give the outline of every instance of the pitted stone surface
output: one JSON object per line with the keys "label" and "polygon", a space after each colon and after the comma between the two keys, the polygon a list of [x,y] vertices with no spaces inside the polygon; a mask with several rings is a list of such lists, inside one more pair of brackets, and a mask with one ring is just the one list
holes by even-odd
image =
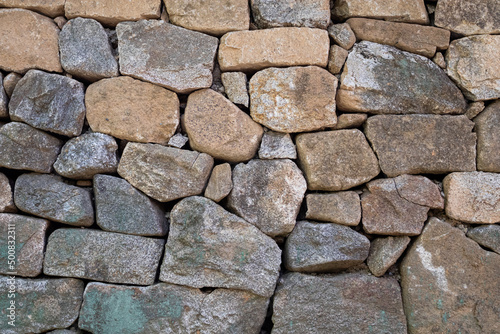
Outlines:
{"label": "pitted stone surface", "polygon": [[306,198],[307,207],[306,218],[314,220],[325,221],[343,225],[354,226],[358,225],[361,220],[361,207],[359,195],[353,191],[347,191],[343,192],[308,194]]}
{"label": "pitted stone surface", "polygon": [[305,27],[326,29],[330,21],[330,5],[329,0],[250,0],[254,20],[258,28],[262,29],[266,28],[281,27]]}

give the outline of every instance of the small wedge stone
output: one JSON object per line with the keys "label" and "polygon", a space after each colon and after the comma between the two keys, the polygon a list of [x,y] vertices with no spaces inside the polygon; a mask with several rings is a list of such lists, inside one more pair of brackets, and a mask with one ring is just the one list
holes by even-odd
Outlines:
{"label": "small wedge stone", "polygon": [[345,50],[349,50],[353,46],[356,41],[356,36],[348,23],[342,23],[340,24],[334,24],[328,27],[328,31],[329,35],[333,40],[337,44]]}
{"label": "small wedge stone", "polygon": [[214,201],[215,202],[219,202],[227,196],[233,188],[231,166],[227,163],[223,163],[225,164],[218,165],[213,168],[212,173],[207,186],[205,190],[204,196]]}
{"label": "small wedge stone", "polygon": [[296,149],[295,145],[292,140],[290,134],[286,133],[282,133],[270,131],[264,132],[258,154],[260,159],[296,159],[297,157]]}
{"label": "small wedge stone", "polygon": [[0,212],[14,212],[18,211],[14,204],[13,199],[13,190],[11,187],[9,180],[5,174],[1,173],[0,174]]}
{"label": "small wedge stone", "polygon": [[408,236],[403,236],[399,237],[395,237],[377,238],[371,242],[370,251],[369,255],[367,259],[367,264],[371,272],[378,277],[384,275],[387,270],[396,262],[403,253],[411,240]]}
{"label": "small wedge stone", "polygon": [[353,191],[347,191],[345,192],[340,192],[324,194],[308,194],[306,197],[307,208],[306,215],[306,219],[316,220],[330,222],[343,225],[354,226],[358,225],[361,220],[361,207],[359,195]]}
{"label": "small wedge stone", "polygon": [[236,104],[240,104],[246,107],[250,106],[249,105],[249,99],[247,85],[247,78],[245,73],[241,72],[226,72],[221,74],[222,83],[223,83],[226,94],[229,100]]}
{"label": "small wedge stone", "polygon": [[500,225],[495,224],[493,225],[487,225],[476,227],[471,229],[467,232],[467,236],[475,241],[484,247],[488,248],[499,254],[500,254]]}

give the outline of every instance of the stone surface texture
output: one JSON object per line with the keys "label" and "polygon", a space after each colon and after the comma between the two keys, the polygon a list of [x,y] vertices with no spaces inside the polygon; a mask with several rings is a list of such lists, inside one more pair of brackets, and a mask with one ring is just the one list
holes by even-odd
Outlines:
{"label": "stone surface texture", "polygon": [[499,254],[500,254],[500,225],[487,225],[476,227],[471,229],[467,232],[467,236],[482,246],[490,249]]}
{"label": "stone surface texture", "polygon": [[334,129],[343,129],[356,128],[362,126],[367,119],[367,114],[355,113],[345,113],[340,115],[339,115],[337,120],[337,124]]}
{"label": "stone surface texture", "polygon": [[0,118],[7,118],[9,115],[8,108],[8,104],[10,95],[7,94],[4,85],[4,77],[2,73],[0,73]]}
{"label": "stone surface texture", "polygon": [[328,27],[328,31],[329,35],[335,43],[344,49],[349,50],[353,46],[356,41],[356,36],[348,23],[342,23],[338,24],[334,24]]}
{"label": "stone surface texture", "polygon": [[10,184],[9,180],[5,174],[1,173],[0,174],[0,212],[14,212],[18,211],[14,204],[13,199],[13,190]]}
{"label": "stone surface texture", "polygon": [[266,131],[263,136],[258,153],[260,159],[296,159],[297,157],[296,149],[295,145],[292,140],[290,134],[286,133],[272,132],[274,131]]}
{"label": "stone surface texture", "polygon": [[224,163],[214,167],[206,188],[205,191],[204,196],[214,201],[215,202],[219,202],[223,199],[229,194],[232,189],[233,185],[232,180],[232,172],[231,167],[228,163]]}
{"label": "stone surface texture", "polygon": [[54,17],[64,15],[64,5],[66,0],[11,0],[2,0],[0,4],[2,7],[13,8],[20,8],[38,12],[45,15],[50,17]]}
{"label": "stone surface texture", "polygon": [[241,104],[248,108],[249,104],[249,98],[247,86],[247,77],[245,73],[241,72],[226,72],[221,74],[221,79],[224,86],[225,92],[229,100],[236,104]]}
{"label": "stone surface texture", "polygon": [[[14,72],[12,72],[8,74],[3,78],[3,87],[8,97],[10,98],[17,84],[22,77],[23,76],[19,74]],[[5,101],[5,102],[7,106],[7,101]],[[6,116],[5,114],[3,117]]]}
{"label": "stone surface texture", "polygon": [[357,226],[361,220],[361,208],[359,195],[353,191],[346,191],[344,192],[308,194],[306,197],[307,208],[306,215],[306,219],[316,220],[351,226]]}
{"label": "stone surface texture", "polygon": [[333,74],[337,74],[341,73],[343,67],[348,56],[348,51],[339,46],[336,45],[332,45],[330,49],[329,59],[327,68],[329,72]]}
{"label": "stone surface texture", "polygon": [[438,186],[429,179],[423,176],[418,176],[405,174],[394,178],[395,185],[399,196],[412,203],[428,207],[434,209],[444,209],[444,199]]}
{"label": "stone surface texture", "polygon": [[384,275],[387,270],[396,262],[406,249],[411,239],[407,236],[400,236],[398,237],[393,237],[377,238],[371,242],[370,251],[367,260],[367,264],[372,274],[378,277]]}
{"label": "stone surface texture", "polygon": [[470,119],[473,119],[480,113],[485,109],[484,101],[476,101],[468,104],[465,115]]}
{"label": "stone surface texture", "polygon": [[497,153],[500,152],[500,101],[496,101],[490,105],[476,117],[474,119],[475,127],[475,131],[477,135],[477,169],[483,171],[500,173],[500,155]]}
{"label": "stone surface texture", "polygon": [[329,0],[251,0],[250,2],[253,16],[256,26],[261,29],[280,27],[305,27],[326,29],[330,21],[330,5]]}

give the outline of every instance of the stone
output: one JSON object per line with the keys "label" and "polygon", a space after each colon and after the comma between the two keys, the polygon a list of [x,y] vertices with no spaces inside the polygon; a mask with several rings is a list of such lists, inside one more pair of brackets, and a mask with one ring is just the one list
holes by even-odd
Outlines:
{"label": "stone", "polygon": [[226,289],[217,289],[208,294],[196,289],[170,284],[161,283],[146,287],[116,285],[91,282],[86,287],[83,303],[79,320],[79,328],[95,333],[135,333],[139,334],[160,333],[202,333],[206,334],[227,333],[253,334],[259,332],[265,318],[269,299],[243,291]]}
{"label": "stone", "polygon": [[182,0],[164,0],[169,19],[171,23],[188,29],[202,32],[211,35],[220,36],[231,31],[248,30],[250,23],[250,14],[247,0],[230,0],[222,2],[203,0],[205,1]]}
{"label": "stone", "polygon": [[482,333],[495,333],[500,331],[500,315],[498,311],[498,301],[500,297],[500,291],[496,288],[500,283],[500,255],[483,250],[478,244],[466,237],[462,231],[436,218],[432,218],[426,226],[423,232],[412,245],[402,262],[400,270],[403,302],[408,324],[409,333],[414,334],[455,332]]}
{"label": "stone", "polygon": [[43,271],[45,275],[72,277],[115,283],[143,285],[150,285],[154,282],[164,244],[164,240],[89,229],[61,228],[54,231],[49,237],[44,262]]}
{"label": "stone", "polygon": [[6,118],[9,116],[8,107],[9,96],[7,95],[5,89],[4,91],[4,86],[3,81],[4,83],[4,78],[2,73],[0,73],[0,118]]}
{"label": "stone", "polygon": [[58,139],[32,127],[23,123],[11,122],[0,127],[0,166],[11,169],[28,170],[43,173],[50,173],[52,166],[56,159],[60,151],[63,142]]}
{"label": "stone", "polygon": [[495,173],[477,172],[456,172],[446,176],[443,181],[443,187],[446,199],[445,210],[448,217],[464,222],[474,224],[491,224],[500,222],[500,174]]}
{"label": "stone", "polygon": [[55,18],[54,17],[54,21],[59,28],[61,30],[68,21],[64,16],[59,16]]}
{"label": "stone", "polygon": [[422,24],[429,24],[429,20],[425,5],[423,0],[337,0],[332,9],[332,18],[343,20],[353,17],[364,17],[378,19],[382,19],[388,21],[402,22]]}
{"label": "stone", "polygon": [[395,185],[399,196],[415,204],[426,206],[433,209],[444,209],[444,199],[438,186],[429,179],[423,176],[405,174],[394,178]]}
{"label": "stone", "polygon": [[321,223],[305,221],[299,221],[286,240],[284,251],[284,264],[287,270],[291,271],[306,272],[331,272],[346,269],[360,264],[367,258],[370,247],[370,242],[366,237],[346,226],[330,223]]}
{"label": "stone", "polygon": [[214,167],[207,186],[205,190],[204,196],[214,201],[215,202],[219,202],[227,196],[233,188],[231,167],[228,163],[224,163]]}
{"label": "stone", "polygon": [[[4,32],[0,35],[0,69],[9,72],[14,72],[23,73],[32,68],[35,68],[52,72],[62,72],[59,56],[58,37],[59,33],[59,29],[51,19],[37,13],[28,10],[15,8],[16,9],[0,9],[0,31]],[[25,31],[30,31],[29,35]]]}
{"label": "stone", "polygon": [[354,273],[348,273],[336,275],[308,275],[300,273],[287,273],[281,279],[274,298],[272,320],[274,324],[271,334],[328,333],[344,333],[348,334],[363,333],[381,333],[406,334],[407,330],[401,297],[400,286],[395,278],[378,278],[364,274]]}
{"label": "stone", "polygon": [[444,50],[448,48],[450,40],[450,31],[444,29],[416,24],[401,23],[361,18],[350,18],[347,22],[354,32],[358,40],[362,40],[394,46],[402,50],[422,55],[429,58],[433,57],[437,50]]}
{"label": "stone", "polygon": [[263,130],[261,126],[252,120],[249,116],[221,94],[209,89],[205,89],[190,94],[188,98],[187,104],[183,118],[183,125],[189,138],[190,144],[192,149],[209,154],[215,158],[230,162],[238,162],[247,161],[254,157],[258,149],[263,134]]}
{"label": "stone", "polygon": [[406,249],[411,239],[407,236],[401,236],[397,237],[393,237],[377,238],[371,242],[370,251],[367,260],[367,264],[372,274],[378,277],[383,276],[388,269],[397,262],[397,261]]}
{"label": "stone", "polygon": [[197,32],[189,30],[158,20],[144,20],[137,22],[124,22],[119,24],[116,29],[118,40],[120,71],[122,75],[127,75],[159,85],[179,93],[185,94],[198,89],[211,87],[212,81],[212,73],[218,42],[217,38]]}
{"label": "stone", "polygon": [[119,75],[117,62],[113,55],[111,46],[107,35],[101,24],[95,20],[77,17],[71,20],[63,27],[59,36],[59,41],[61,64],[64,70],[76,77],[93,82],[108,77],[114,77]]}
{"label": "stone", "polygon": [[187,144],[189,140],[188,137],[180,133],[177,133],[171,137],[168,142],[167,145],[172,147],[179,148],[179,149],[183,147]]}
{"label": "stone", "polygon": [[218,60],[221,70],[225,72],[230,71],[257,71],[269,67],[277,67],[311,65],[326,67],[328,60],[328,54],[330,46],[329,38],[327,32],[323,30],[313,28],[297,27],[289,27],[285,28],[276,28],[260,30],[231,32],[226,34],[221,38],[218,53]]}
{"label": "stone", "polygon": [[260,296],[269,297],[273,294],[279,274],[281,261],[281,251],[274,240],[262,233],[259,229],[237,216],[228,212],[223,208],[212,201],[202,197],[189,197],[176,204],[171,213],[170,230],[160,274],[160,280],[169,283],[189,286],[197,288],[208,287],[219,287],[249,291]]}
{"label": "stone", "polygon": [[[72,278],[58,279],[47,278],[37,279],[31,279],[17,278],[13,281],[9,276],[0,276],[0,303],[5,313],[3,314],[5,318],[0,324],[0,331],[5,334],[40,333],[53,329],[69,327],[78,318],[84,290],[84,282],[80,280]],[[11,300],[9,296],[12,284],[15,286],[15,318],[14,327],[7,322],[12,321],[7,316],[7,308]]]}
{"label": "stone", "polygon": [[428,207],[411,202],[400,195],[394,178],[373,180],[367,184],[368,191],[363,194],[361,198],[362,212],[362,220],[363,228],[366,233],[398,236],[403,235],[419,235],[427,218]]}
{"label": "stone", "polygon": [[229,195],[227,204],[229,209],[250,223],[256,226],[263,232],[272,237],[288,235],[294,228],[299,211],[307,186],[301,171],[291,160],[285,159],[281,160],[252,160],[246,164],[238,164],[233,171],[233,189]]}
{"label": "stone", "polygon": [[49,226],[49,221],[42,219],[7,213],[0,213],[0,258],[1,262],[0,267],[0,273],[6,275],[12,275],[28,277],[34,277],[41,274],[44,254],[45,240],[46,232]]}
{"label": "stone", "polygon": [[441,68],[444,69],[446,69],[447,65],[444,57],[442,53],[440,52],[436,52],[436,53],[432,59],[433,62]]}
{"label": "stone", "polygon": [[481,171],[494,172],[500,173],[500,155],[497,153],[500,152],[500,100],[498,100],[491,104],[474,119],[475,127],[475,131],[477,135],[477,169]]}
{"label": "stone", "polygon": [[344,192],[340,192],[321,194],[308,194],[306,197],[307,208],[306,215],[306,219],[316,220],[351,226],[357,226],[361,220],[361,207],[359,195],[353,191],[346,191]]}
{"label": "stone", "polygon": [[21,80],[22,76],[22,75],[19,74],[14,72],[12,72],[8,74],[3,78],[3,87],[6,93],[9,98],[11,97],[17,83]]}
{"label": "stone", "polygon": [[351,112],[368,112],[374,114],[464,114],[466,106],[466,102],[461,92],[444,72],[434,62],[422,56],[400,50],[394,47],[366,41],[362,41],[354,46],[348,57],[342,74],[340,87],[337,93],[337,106],[339,110]]}
{"label": "stone", "polygon": [[80,329],[70,328],[72,329],[55,330],[55,331],[48,332],[46,333],[55,334],[83,334],[83,333]]}
{"label": "stone", "polygon": [[335,110],[335,95],[337,87],[337,78],[324,69],[314,66],[307,67],[269,68],[258,72],[252,76],[249,84],[250,100],[250,114],[255,121],[274,131],[290,133],[312,131],[334,126],[337,121]]}
{"label": "stone", "polygon": [[452,31],[458,34],[463,35],[496,34],[500,34],[500,5],[497,1],[493,0],[440,0],[436,6],[435,19],[435,25]]}
{"label": "stone", "polygon": [[102,173],[116,173],[118,165],[116,153],[118,146],[115,139],[113,137],[100,133],[86,133],[78,137],[73,138],[66,142],[61,151],[61,152],[53,166],[57,173],[65,177],[75,179],[92,179],[95,174]]}
{"label": "stone", "polygon": [[478,35],[452,41],[446,55],[447,66],[447,73],[456,83],[462,90],[463,94],[470,100],[475,101],[496,99],[500,97],[500,77],[499,73],[500,65],[500,59],[496,56],[500,49],[500,36],[496,35]]}
{"label": "stone", "polygon": [[356,128],[360,127],[364,124],[367,119],[367,114],[355,113],[346,113],[339,115],[337,119],[337,123],[334,129],[345,129]]}
{"label": "stone", "polygon": [[249,99],[247,85],[247,78],[245,73],[241,72],[226,72],[221,74],[222,81],[227,96],[230,101],[236,104],[240,104],[248,108],[249,104]]}
{"label": "stone", "polygon": [[263,136],[258,153],[259,159],[296,159],[297,157],[296,149],[295,145],[292,140],[290,134],[286,133],[282,133],[271,131],[266,131]]}
{"label": "stone", "polygon": [[365,133],[378,157],[381,169],[389,178],[403,174],[442,174],[455,171],[474,171],[476,167],[476,134],[472,133],[473,123],[466,116],[432,115],[379,115],[369,117],[365,124]]}
{"label": "stone", "polygon": [[346,50],[350,50],[356,41],[356,36],[348,23],[341,23],[339,24],[334,24],[328,27],[328,31],[329,35],[335,43]]}
{"label": "stone", "polygon": [[64,15],[64,6],[65,0],[1,0],[1,7],[12,8],[20,8],[29,10],[41,13],[50,17],[55,17],[60,15]]}
{"label": "stone", "polygon": [[471,229],[467,232],[467,236],[478,243],[482,246],[490,249],[499,254],[500,254],[500,225],[485,225],[477,227]]}
{"label": "stone", "polygon": [[126,146],[121,158],[118,168],[118,174],[147,195],[161,202],[166,202],[189,196],[198,195],[202,193],[210,175],[214,163],[212,157],[207,154],[163,146],[156,144],[142,144],[129,142]]}
{"label": "stone", "polygon": [[346,60],[348,56],[348,51],[339,46],[335,45],[332,45],[330,49],[329,59],[328,64],[328,71],[333,74],[338,74],[341,72]]}
{"label": "stone", "polygon": [[9,180],[5,174],[1,173],[0,174],[0,212],[14,212],[18,211],[14,204],[13,199],[13,193]]}
{"label": "stone", "polygon": [[470,119],[472,120],[474,118],[485,109],[485,106],[483,101],[475,101],[477,102],[472,102],[468,104],[465,115]]}
{"label": "stone", "polygon": [[158,203],[148,197],[130,185],[127,181],[117,177],[99,174],[94,176],[93,189],[94,190],[96,214],[96,222],[99,227],[106,231],[145,236],[165,236],[168,229],[165,217],[165,213]]}
{"label": "stone", "polygon": [[179,100],[176,94],[161,87],[125,76],[114,78],[104,79],[90,85],[87,89],[85,97],[87,109],[87,119],[93,131],[100,132],[111,135],[117,138],[137,142],[166,144],[175,133],[180,121]]}
{"label": "stone", "polygon": [[330,5],[329,0],[251,0],[250,2],[253,16],[256,26],[261,29],[280,27],[304,27],[326,29],[330,21]]}
{"label": "stone", "polygon": [[360,130],[353,129],[351,130],[340,130],[301,134],[296,137],[296,141],[299,163],[306,177],[309,190],[341,191],[349,189],[367,182],[379,174],[380,170],[376,156],[370,147],[364,135]]}
{"label": "stone", "polygon": [[79,17],[92,18],[107,26],[115,27],[120,21],[135,21],[147,19],[156,19],[160,18],[161,6],[161,0],[138,0],[131,2],[128,0],[114,0],[92,1],[66,0],[65,5],[65,16],[69,19]]}

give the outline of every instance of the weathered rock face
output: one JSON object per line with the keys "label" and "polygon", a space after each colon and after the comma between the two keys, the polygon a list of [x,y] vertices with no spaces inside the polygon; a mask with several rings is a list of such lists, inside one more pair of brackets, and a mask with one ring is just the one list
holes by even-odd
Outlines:
{"label": "weathered rock face", "polygon": [[393,278],[377,278],[363,274],[347,274],[314,276],[298,273],[286,273],[278,286],[273,305],[273,334],[316,333],[333,333],[337,332],[346,333],[387,333],[402,334],[407,332],[400,292],[399,283]]}
{"label": "weathered rock face", "polygon": [[305,27],[326,29],[330,21],[330,5],[329,0],[265,0],[251,0],[251,6],[254,20],[258,28],[262,29],[278,27]]}
{"label": "weathered rock face", "polygon": [[[0,9],[0,30],[2,33],[0,37],[0,69],[7,71],[12,71],[23,73],[32,68],[56,72],[62,72],[59,56],[58,38],[59,30],[52,20],[42,15],[23,9]],[[26,31],[30,32],[28,35]]]}
{"label": "weathered rock face", "polygon": [[268,304],[268,299],[244,291],[225,289],[217,289],[207,295],[198,289],[170,284],[161,283],[148,287],[142,287],[106,284],[92,282],[87,285],[79,321],[79,328],[96,333],[106,333],[113,334],[134,332],[138,334],[159,333],[204,333],[208,334],[225,333],[258,334],[264,321]]}
{"label": "weathered rock face", "polygon": [[137,22],[128,22],[120,23],[116,29],[118,39],[120,71],[123,75],[129,75],[136,78],[154,83],[180,93],[188,93],[197,89],[210,87],[212,83],[212,71],[218,43],[217,38],[183,28],[157,20],[144,20]]}
{"label": "weathered rock face", "polygon": [[[0,267],[0,273],[6,275],[14,273],[17,276],[34,277],[41,274],[43,261],[45,242],[45,236],[49,223],[47,220],[34,218],[15,214],[2,213],[0,216],[0,258],[1,262]],[[11,244],[8,240],[12,240],[12,231],[15,231],[15,239],[14,252],[9,252]],[[15,255],[15,264],[9,263],[13,258],[8,256],[13,254]]]}
{"label": "weathered rock face", "polygon": [[165,213],[158,204],[130,185],[127,181],[113,176],[103,175],[94,175],[93,186],[95,198],[96,214],[96,222],[103,230],[107,231],[146,236],[164,236],[167,232]]}
{"label": "weathered rock face", "polygon": [[381,276],[395,263],[405,250],[411,239],[407,236],[401,236],[399,237],[395,237],[377,238],[371,242],[370,251],[369,255],[367,259],[367,264],[371,272],[376,276]]}
{"label": "weathered rock face", "polygon": [[475,131],[477,135],[477,169],[482,171],[491,172],[500,172],[500,157],[498,153],[500,150],[500,101],[496,101],[490,105],[476,117],[474,119],[475,127]]}
{"label": "weathered rock face", "polygon": [[310,190],[319,190],[336,191],[345,190],[364,183],[378,175],[380,171],[377,159],[362,132],[358,130],[340,130],[336,131],[329,131],[297,135],[296,140],[299,162],[306,176],[309,191]]}
{"label": "weathered rock face", "polygon": [[337,94],[337,105],[340,110],[360,112],[368,112],[376,114],[460,114],[465,112],[466,103],[460,91],[448,77],[437,65],[427,58],[400,50],[394,47],[364,41],[355,45],[347,58],[342,75],[340,88]]}
{"label": "weathered rock face", "polygon": [[61,228],[53,232],[49,238],[46,251],[43,269],[44,274],[50,275],[82,278],[114,283],[149,285],[153,284],[164,244],[163,240],[88,229],[81,229]]}
{"label": "weathered rock face", "polygon": [[481,245],[494,251],[500,254],[500,225],[484,225],[471,229],[467,232],[467,236]]}
{"label": "weathered rock face", "polygon": [[65,71],[79,78],[90,81],[95,81],[104,78],[118,76],[118,64],[112,53],[112,49],[106,32],[100,23],[92,19],[86,19],[78,17],[69,21],[62,29],[59,37],[59,41],[61,64]]}
{"label": "weathered rock face", "polygon": [[500,222],[500,174],[495,173],[475,172],[469,173],[451,173],[444,178],[443,184],[446,200],[445,208],[447,216],[464,222],[480,224],[490,224]]}
{"label": "weathered rock face", "polygon": [[[9,73],[5,77],[1,76],[3,79],[3,87],[8,97],[10,98],[13,92],[15,87],[22,77],[20,74],[13,72]],[[8,114],[3,114],[2,118],[3,117],[5,117],[9,114],[7,113]],[[5,100],[5,108],[7,105],[7,100]]]}
{"label": "weathered rock face", "polygon": [[360,264],[367,258],[370,247],[370,242],[366,237],[346,226],[330,223],[321,223],[305,221],[299,221],[292,232],[287,238],[284,250],[284,258],[285,266],[289,271],[310,272],[330,272],[345,269]]}
{"label": "weathered rock face", "polygon": [[345,50],[349,50],[353,46],[356,41],[356,37],[349,24],[347,23],[343,23],[339,24],[334,24],[328,27],[328,31],[329,35],[333,40],[337,44]]}
{"label": "weathered rock face", "polygon": [[214,158],[220,159],[231,162],[239,162],[246,161],[254,157],[258,149],[263,134],[263,130],[261,126],[253,121],[250,117],[222,95],[210,89],[196,91],[189,96],[183,120],[186,131],[189,137],[191,147],[196,150],[210,154]]}
{"label": "weathered rock face", "polygon": [[85,100],[87,108],[87,119],[92,130],[108,134],[118,138],[138,142],[150,142],[162,144],[166,144],[170,138],[175,132],[179,124],[179,101],[176,94],[158,86],[128,77],[124,76],[116,78],[105,79],[90,85],[86,91]]}
{"label": "weathered rock face", "polygon": [[18,211],[14,204],[13,199],[13,192],[8,178],[2,173],[0,173],[0,212],[14,212]]}
{"label": "weathered rock face", "polygon": [[319,67],[311,66],[309,67],[269,68],[256,73],[250,80],[249,88],[251,105],[250,110],[251,115],[254,120],[275,131],[288,133],[299,132],[306,132],[335,126],[337,120],[335,112],[335,94],[337,86],[337,78],[327,71]]}
{"label": "weathered rock face", "polygon": [[477,168],[475,163],[476,149],[476,135],[472,133],[473,123],[465,116],[413,115],[380,115],[369,117],[365,124],[365,133],[378,157],[381,169],[387,176],[391,177],[403,174],[416,174],[421,173],[440,174],[455,171],[473,171]]}
{"label": "weathered rock face", "polygon": [[128,143],[122,155],[118,168],[118,173],[135,187],[142,191],[147,195],[161,202],[165,202],[184,197],[201,194],[207,182],[214,163],[212,157],[207,154],[167,147],[155,144],[150,144]]}
{"label": "weathered rock face", "polygon": [[266,234],[272,236],[285,236],[293,230],[296,218],[307,187],[306,182],[299,168],[291,160],[285,159],[283,160],[252,160],[246,164],[238,164],[233,171],[233,188],[228,198],[228,207],[238,215],[257,227]]}
{"label": "weathered rock face", "polygon": [[350,226],[354,226],[358,225],[361,219],[361,208],[359,195],[356,192],[350,191],[340,192],[324,194],[308,194],[306,197],[307,208],[306,217],[308,219],[324,221]]}
{"label": "weathered rock face", "polygon": [[348,56],[348,51],[336,45],[332,45],[330,49],[329,59],[327,68],[330,73],[335,74],[339,74],[341,71],[343,67]]}
{"label": "weathered rock face", "polygon": [[439,187],[429,179],[423,176],[419,176],[404,174],[393,179],[399,196],[412,203],[435,209],[444,209],[444,200],[441,194]]}
{"label": "weathered rock face", "polygon": [[500,97],[500,59],[496,56],[500,49],[500,36],[496,35],[480,35],[459,39],[452,42],[446,55],[447,67],[447,73],[457,84],[462,90],[465,96],[469,99],[474,101],[495,99]]}
{"label": "weathered rock face", "polygon": [[227,96],[230,101],[234,103],[243,105],[248,108],[249,104],[249,99],[247,85],[247,78],[245,73],[241,72],[226,72],[221,74],[221,79]]}
{"label": "weathered rock face", "polygon": [[334,129],[343,129],[356,128],[362,126],[367,119],[367,114],[349,113],[345,113],[338,116],[337,123],[337,124]]}
{"label": "weathered rock face", "polygon": [[[0,324],[0,331],[6,334],[39,333],[52,329],[69,327],[78,317],[84,289],[84,285],[83,281],[71,278],[65,279],[29,279],[15,278],[16,293],[15,302],[16,300],[15,327],[9,325],[6,314],[2,314],[5,318]],[[10,301],[8,297],[11,284],[10,276],[0,276],[0,303],[5,311],[9,305]]]}
{"label": "weathered rock face", "polygon": [[21,1],[17,0],[2,0],[1,7],[14,8],[21,8],[34,11],[39,12],[46,15],[50,17],[55,17],[60,15],[64,15],[64,6],[65,0],[25,0]]}
{"label": "weathered rock face", "polygon": [[433,218],[426,226],[422,234],[411,247],[403,261],[401,267],[403,301],[410,334],[466,331],[470,333],[494,333],[500,331],[500,315],[498,311],[498,301],[500,297],[500,290],[491,288],[500,285],[500,255],[483,250],[473,241],[465,237],[461,231],[448,224]]}
{"label": "weathered rock face", "polygon": [[224,35],[221,39],[218,54],[218,61],[222,71],[255,71],[274,66],[278,67],[289,66],[314,65],[322,67],[326,67],[328,60],[328,53],[330,44],[327,32],[323,30],[310,28],[291,27],[289,28],[277,28],[251,31],[231,32]]}
{"label": "weathered rock face", "polygon": [[247,0],[231,0],[222,2],[204,0],[200,1],[184,0],[164,0],[169,19],[173,24],[212,35],[220,36],[230,31],[245,30],[249,30],[250,20],[250,16],[248,2]]}
{"label": "weathered rock face", "polygon": [[296,159],[297,157],[296,148],[289,134],[270,131],[264,132],[258,154],[260,159]]}
{"label": "weathered rock face", "polygon": [[4,79],[3,74],[0,73],[0,118],[7,118],[9,115],[8,109],[8,105],[9,97],[4,88],[4,84],[3,83]]}
{"label": "weathered rock face", "polygon": [[231,166],[227,163],[223,163],[225,164],[218,165],[213,168],[209,181],[205,190],[204,196],[216,202],[220,201],[228,195],[232,189],[233,185],[232,180],[232,175]]}
{"label": "weathered rock face", "polygon": [[14,193],[14,200],[17,207],[22,211],[54,221],[76,226],[91,226],[94,221],[94,213],[91,196],[90,192],[85,189],[70,185],[63,182],[62,178],[54,175],[48,175],[31,173],[19,176],[16,181]]}
{"label": "weathered rock face", "polygon": [[12,169],[29,170],[42,173],[49,173],[60,151],[62,145],[62,141],[30,126],[23,123],[11,122],[0,127],[0,166]]}
{"label": "weathered rock face", "polygon": [[436,6],[435,19],[435,25],[441,27],[445,28],[459,34],[464,35],[489,34],[500,34],[500,22],[498,19],[500,16],[500,5],[497,1],[493,0],[440,0]]}
{"label": "weathered rock face", "polygon": [[216,287],[233,288],[250,291],[261,296],[270,297],[273,293],[279,274],[281,259],[281,251],[275,242],[256,228],[242,219],[228,212],[218,205],[208,199],[201,197],[190,197],[179,202],[172,211],[170,229],[160,276],[161,281],[199,288],[206,287]]}

